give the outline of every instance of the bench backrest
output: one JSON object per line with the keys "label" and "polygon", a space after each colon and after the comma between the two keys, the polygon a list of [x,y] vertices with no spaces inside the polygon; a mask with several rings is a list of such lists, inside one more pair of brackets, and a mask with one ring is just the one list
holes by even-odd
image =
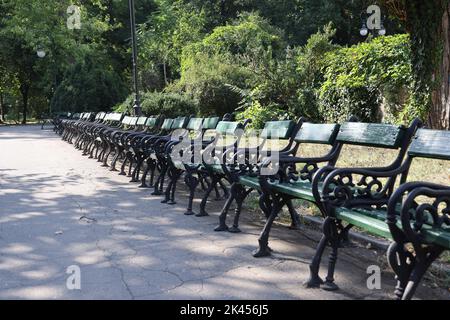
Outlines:
{"label": "bench backrest", "polygon": [[121,113],[110,113],[108,116],[108,121],[115,122],[120,122],[122,120],[123,116],[123,114]]}
{"label": "bench backrest", "polygon": [[106,114],[105,112],[101,112],[96,115],[95,120],[103,120],[105,118]]}
{"label": "bench backrest", "polygon": [[129,126],[136,126],[138,121],[139,117],[133,117],[130,119]]}
{"label": "bench backrest", "polygon": [[216,128],[216,132],[221,134],[222,135],[235,135],[236,131],[239,129],[243,130],[244,129],[243,125],[239,122],[224,121],[220,121],[217,126]]}
{"label": "bench backrest", "polygon": [[433,159],[450,160],[450,131],[443,131],[424,129],[419,129],[417,132],[415,137],[412,142],[408,152],[408,155],[413,158],[416,157]]}
{"label": "bench backrest", "polygon": [[358,122],[347,122],[341,125],[337,138],[337,141],[344,144],[348,144],[382,148],[395,149],[399,149],[403,145],[405,134],[407,129],[403,126],[387,124],[360,123]]}
{"label": "bench backrest", "polygon": [[202,129],[202,127],[204,119],[202,118],[191,118],[189,121],[188,125],[187,125],[186,129],[194,131],[197,131]]}
{"label": "bench backrest", "polygon": [[158,122],[158,119],[154,117],[151,117],[147,119],[145,125],[147,128],[151,129],[156,127]]}
{"label": "bench backrest", "polygon": [[261,133],[261,138],[266,139],[290,139],[293,134],[293,132],[296,126],[296,122],[289,120],[284,121],[272,121],[266,122],[264,128]]}
{"label": "bench backrest", "polygon": [[147,121],[147,117],[139,117],[137,120],[136,125],[139,126],[143,126],[145,125]]}
{"label": "bench backrest", "polygon": [[126,116],[121,120],[123,121],[121,121],[123,125],[130,125],[131,121],[132,121],[132,117],[128,116]]}
{"label": "bench backrest", "polygon": [[170,130],[172,127],[172,125],[174,121],[174,119],[165,119],[161,127],[162,130]]}
{"label": "bench backrest", "polygon": [[204,119],[202,127],[203,130],[211,130],[216,128],[220,120],[220,118],[218,117],[212,117]]}
{"label": "bench backrest", "polygon": [[189,118],[187,117],[179,117],[175,119],[174,118],[171,128],[172,130],[181,129],[187,128],[186,127],[189,121]]}
{"label": "bench backrest", "polygon": [[296,135],[295,140],[298,143],[324,144],[332,145],[335,141],[340,127],[338,124],[323,124],[307,123],[303,123],[300,128]]}

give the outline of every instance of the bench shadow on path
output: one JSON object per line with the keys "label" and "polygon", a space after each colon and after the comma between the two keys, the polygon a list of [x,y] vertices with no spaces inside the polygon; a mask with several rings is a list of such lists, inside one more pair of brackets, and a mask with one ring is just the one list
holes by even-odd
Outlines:
{"label": "bench shadow on path", "polygon": [[[13,171],[2,169],[0,173],[0,299],[105,298],[154,298],[187,299],[218,298],[305,299],[388,298],[393,289],[394,281],[388,281],[389,285],[385,292],[374,294],[363,287],[365,280],[365,269],[343,260],[338,263],[338,277],[344,284],[338,296],[319,290],[305,290],[300,286],[307,278],[307,263],[314,254],[315,243],[297,232],[288,233],[289,243],[284,247],[287,258],[253,259],[250,252],[256,247],[259,227],[245,225],[243,234],[214,233],[212,230],[217,221],[217,212],[204,219],[183,216],[185,196],[181,195],[177,206],[161,205],[159,197],[150,197],[150,191],[127,183],[124,177],[122,183],[108,177],[111,173],[105,170],[103,177],[95,176],[87,178],[75,172],[63,176],[47,174],[18,175]],[[83,278],[83,291],[68,291],[65,286],[67,277],[66,268],[73,264],[81,266]],[[284,227],[275,226],[274,238],[283,238],[286,234]],[[119,283],[118,290],[113,283]]]}

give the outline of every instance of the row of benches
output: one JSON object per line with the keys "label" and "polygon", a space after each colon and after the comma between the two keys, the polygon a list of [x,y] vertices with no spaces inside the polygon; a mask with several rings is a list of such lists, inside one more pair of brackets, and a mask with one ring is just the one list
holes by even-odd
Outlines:
{"label": "row of benches", "polygon": [[[338,289],[333,279],[339,246],[347,239],[350,228],[357,227],[377,236],[392,240],[387,255],[389,263],[397,277],[396,296],[400,299],[410,299],[427,269],[444,250],[450,249],[450,186],[423,182],[406,182],[411,165],[416,158],[450,160],[450,132],[423,129],[420,121],[416,120],[408,127],[385,124],[359,123],[354,118],[343,124],[312,124],[303,119],[296,121],[268,121],[254,147],[244,144],[249,141],[243,135],[249,122],[231,121],[231,116],[206,118],[184,117],[165,119],[161,117],[130,117],[115,113],[86,114],[70,119],[55,119],[55,130],[84,153],[110,167],[114,172],[118,160],[123,159],[120,173],[125,174],[126,165],[132,182],[141,181],[141,187],[154,186],[154,195],[164,195],[164,203],[175,204],[177,182],[183,175],[190,192],[186,215],[193,215],[193,201],[198,185],[205,190],[197,216],[207,216],[206,206],[213,190],[219,200],[222,192],[226,200],[216,231],[240,232],[239,221],[243,203],[252,191],[259,192],[259,204],[267,219],[259,240],[259,247],[254,253],[255,257],[270,256],[269,237],[272,224],[283,208],[287,207],[292,220],[292,228],[299,228],[300,220],[293,203],[294,198],[311,202],[319,208],[324,218],[323,235],[311,264],[308,287],[321,287],[326,290]],[[396,155],[394,161],[386,166],[363,168],[338,168],[336,164],[346,144],[390,150]],[[296,155],[307,145],[328,145],[328,151],[322,156],[300,157]],[[327,277],[323,281],[318,272],[326,246],[331,246]],[[229,209],[234,202],[236,207],[233,225],[229,227],[226,222]],[[280,145],[280,141],[285,143],[275,152],[274,144]],[[200,162],[195,156],[197,151],[202,155]]]}

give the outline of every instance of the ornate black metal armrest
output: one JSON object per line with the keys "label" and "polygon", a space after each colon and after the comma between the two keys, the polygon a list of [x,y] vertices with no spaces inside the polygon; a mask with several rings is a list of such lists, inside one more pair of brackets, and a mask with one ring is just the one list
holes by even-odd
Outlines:
{"label": "ornate black metal armrest", "polygon": [[[411,182],[401,185],[389,200],[387,214],[387,222],[389,225],[395,241],[402,241],[404,236],[409,241],[419,246],[423,242],[421,232],[425,224],[436,228],[440,228],[445,225],[450,227],[450,187],[431,183],[421,182]],[[433,201],[420,204],[417,201],[419,197],[425,197]],[[402,229],[400,231],[397,225],[399,217]]]}
{"label": "ornate black metal armrest", "polygon": [[[387,204],[393,190],[396,178],[406,170],[402,167],[391,170],[383,171],[379,168],[337,168],[326,175],[321,190],[321,201],[333,207],[352,207],[376,205],[382,205]],[[386,181],[379,180],[384,177]]]}

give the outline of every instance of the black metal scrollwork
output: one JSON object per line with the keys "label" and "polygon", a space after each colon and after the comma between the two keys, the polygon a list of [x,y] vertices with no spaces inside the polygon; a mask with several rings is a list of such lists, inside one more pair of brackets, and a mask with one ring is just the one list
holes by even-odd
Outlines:
{"label": "black metal scrollwork", "polygon": [[327,182],[323,189],[323,199],[326,199],[333,207],[350,205],[351,201],[357,200],[359,206],[366,204],[367,206],[374,205],[378,206],[382,203],[388,201],[390,187],[393,182],[394,177],[385,177],[386,181],[382,181],[377,177],[372,174],[362,172],[340,171],[339,170],[327,177]]}

